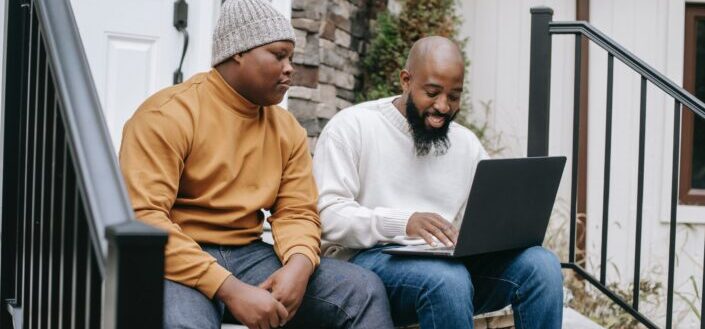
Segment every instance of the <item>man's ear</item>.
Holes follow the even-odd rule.
[[[232,58],[234,61],[236,63],[240,65],[242,64],[243,60],[243,55],[241,52],[240,54],[236,54],[232,56]]]
[[[400,71],[399,77],[401,86],[404,93],[408,91],[410,87],[410,83],[411,75],[406,69],[404,69]]]

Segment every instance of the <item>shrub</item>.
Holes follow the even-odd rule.
[[[436,35],[446,37],[456,42],[460,47],[465,64],[466,75],[466,87],[469,74],[467,74],[470,63],[464,50],[467,40],[459,37],[459,29],[462,22],[459,15],[456,0],[400,0],[402,5],[401,12],[397,15],[386,12],[379,13],[370,44],[362,64],[364,71],[362,88],[358,90],[356,97],[358,102],[392,96],[402,92],[399,80],[399,74],[404,65],[410,49],[414,42],[426,36]],[[468,128],[475,133],[490,154],[499,153],[502,149],[500,144],[501,136],[492,132],[487,122],[479,122],[470,119],[472,110],[467,91],[462,96],[461,109],[456,118],[456,122]],[[491,101],[482,102],[483,111],[487,115],[491,109]]]
[[[447,37],[457,42],[463,50],[465,41],[458,39],[458,29],[461,23],[454,0],[403,0],[402,9],[398,16],[387,12],[380,13],[377,18],[376,27],[367,52],[362,64],[365,71],[363,85],[356,98],[361,101],[390,96],[401,93],[401,87],[399,83],[399,73],[414,42],[425,36],[437,35]],[[467,67],[468,61],[463,51],[463,56]]]

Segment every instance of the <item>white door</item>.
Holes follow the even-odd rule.
[[[72,5],[107,124],[109,128],[115,150],[119,150],[122,128],[125,122],[145,99],[154,92],[172,84],[173,74],[178,65],[183,47],[183,37],[173,26],[173,16],[174,0],[71,0]],[[208,70],[210,63],[210,37],[220,0],[188,0],[188,31],[190,35],[190,42],[184,63],[184,81],[196,72]]]
[[[165,87],[172,85],[173,75],[178,65],[183,47],[183,37],[173,26],[174,4],[175,0],[71,0],[72,5],[107,124],[109,128],[115,151],[119,150],[123,125],[141,103],[151,94]],[[188,0],[188,31],[190,38],[188,48],[182,69],[184,81],[195,73],[210,70],[212,35],[222,0]],[[272,0],[273,6],[287,17],[291,17],[291,0]]]

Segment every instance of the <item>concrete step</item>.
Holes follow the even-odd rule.
[[[475,317],[475,329],[514,329],[513,316],[510,307],[496,312],[482,314]],[[569,308],[564,308],[563,317],[563,328],[580,329],[605,329],[581,314],[574,310]],[[228,324],[224,324],[221,329],[248,329],[244,326]],[[398,329],[420,329],[416,326],[400,328]]]

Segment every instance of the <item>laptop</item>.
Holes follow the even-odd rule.
[[[506,159],[492,159],[482,160],[478,163],[457,241],[454,247],[439,246],[433,247],[427,244],[395,247],[384,249],[384,253],[396,255],[437,256],[456,258],[499,251],[539,246],[543,243],[550,216],[566,161],[566,157],[537,157]]]

